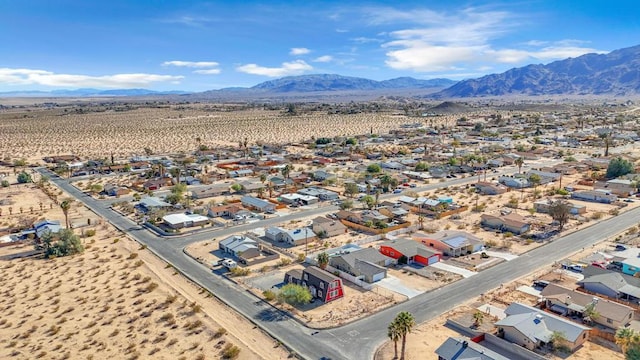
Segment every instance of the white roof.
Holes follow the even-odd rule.
[[[176,214],[172,214],[166,215],[162,218],[164,222],[171,224],[177,224],[189,222],[195,222],[208,221],[209,219],[208,217],[196,214],[189,214],[180,213]]]

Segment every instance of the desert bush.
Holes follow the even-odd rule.
[[[271,290],[265,290],[264,292],[263,290],[263,295],[266,300],[269,301],[275,300],[276,296],[276,294]]]
[[[238,357],[240,352],[240,349],[236,346],[229,343],[224,347],[224,348],[222,352],[222,358],[225,359],[234,359]]]
[[[227,334],[227,330],[224,328],[218,328],[214,334],[213,337],[215,338],[219,338]]]
[[[247,268],[236,267],[229,270],[232,276],[248,276],[251,271],[251,270]]]

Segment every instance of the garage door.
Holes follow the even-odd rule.
[[[433,256],[429,258],[428,259],[428,265],[431,265],[438,262],[439,259],[438,256]]]
[[[381,272],[377,274],[374,274],[372,278],[373,282],[376,282],[385,278],[385,272]]]

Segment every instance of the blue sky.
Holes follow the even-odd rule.
[[[640,44],[640,22],[635,1],[565,1],[559,0],[507,1],[258,1],[118,0],[102,1],[80,0],[0,0],[0,91],[93,88],[138,88],[198,91],[237,86],[251,86],[270,79],[291,75],[330,73],[381,80],[404,76],[425,79],[443,77],[459,80],[499,72],[532,63],[545,63],[590,52],[604,52]]]

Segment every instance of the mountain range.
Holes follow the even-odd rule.
[[[450,98],[505,95],[610,95],[620,96],[640,94],[640,45],[616,50],[606,54],[587,54],[577,57],[553,62],[546,65],[537,64],[509,70],[503,73],[489,75],[476,79],[464,80],[432,96],[438,98]]]
[[[384,95],[421,96],[438,99],[489,96],[518,95],[601,95],[624,96],[640,94],[640,45],[632,47],[616,50],[606,54],[587,54],[574,58],[556,61],[548,64],[534,64],[512,69],[505,72],[457,82],[447,79],[436,79],[424,80],[407,77],[403,77],[382,81],[331,74],[317,74],[285,77],[264,82],[248,88],[238,87],[194,93],[179,91],[161,92],[143,89],[127,89],[105,90],[89,89],[42,91],[0,92],[0,97],[5,96],[75,97],[92,96],[139,96],[186,95],[186,98],[203,99],[252,99],[285,98],[305,100],[322,97],[339,98],[345,94],[352,96],[357,93],[363,99]]]

